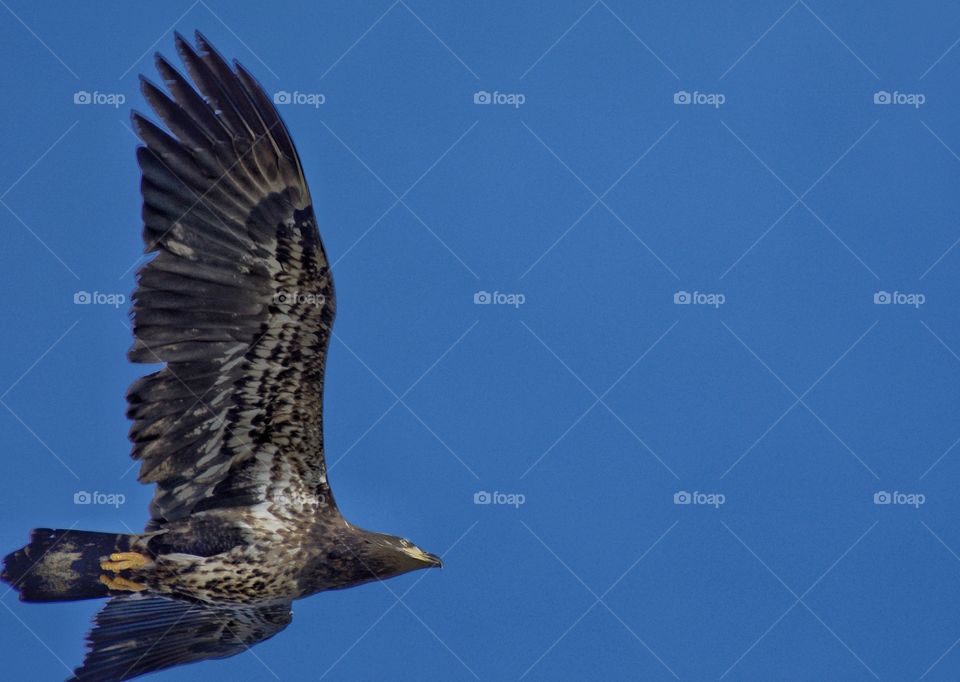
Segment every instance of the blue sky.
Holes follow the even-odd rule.
[[[137,168],[128,112],[144,109],[135,74],[153,74],[152,52],[173,56],[171,29],[203,31],[224,55],[243,61],[271,93],[290,93],[281,109],[303,160],[337,285],[339,312],[327,368],[326,433],[331,482],[342,510],[357,525],[403,535],[445,558],[446,568],[299,601],[289,630],[243,655],[157,674],[156,680],[239,679],[508,679],[787,680],[956,679],[960,674],[960,418],[960,246],[959,8],[942,3],[769,3],[485,2],[272,3],[268,12],[219,2],[76,5],[2,0],[0,52],[3,61],[0,316],[6,323],[0,371],[0,427],[5,469],[0,481],[0,547],[12,551],[38,526],[119,530],[143,528],[152,490],[137,484],[126,439],[124,390],[143,369],[127,364],[127,303],[141,249]],[[82,637],[98,604],[22,605],[9,592],[0,598],[0,645],[10,678],[59,679],[82,660]],[[74,504],[79,491],[98,494],[121,504]],[[93,304],[74,303],[77,292],[98,293]]]

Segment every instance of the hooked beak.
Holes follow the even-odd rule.
[[[440,557],[434,554],[422,550],[416,547],[413,547],[406,551],[408,555],[416,560],[425,564],[430,567],[442,567],[442,561]]]

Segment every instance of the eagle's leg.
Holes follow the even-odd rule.
[[[111,577],[106,575],[101,575],[99,579],[101,583],[105,585],[108,589],[116,591],[130,591],[137,592],[147,589],[147,586],[124,578],[120,576]]]
[[[100,561],[100,568],[104,571],[109,571],[115,575],[102,574],[99,579],[101,583],[107,586],[109,590],[120,591],[130,591],[137,592],[147,589],[147,586],[119,575],[121,571],[140,569],[149,564],[151,560],[148,556],[135,552],[118,552],[110,554],[109,560]]]
[[[134,569],[139,569],[151,562],[150,558],[142,554],[135,552],[118,552],[110,554],[110,561],[102,561],[100,565],[102,570],[116,572],[123,570]]]

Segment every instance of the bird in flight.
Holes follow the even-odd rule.
[[[87,638],[88,651],[73,680],[124,680],[179,664],[238,654],[289,625],[292,599],[442,565],[440,559],[403,538],[354,527],[340,514],[330,489],[324,458],[322,404],[325,363],[335,311],[334,287],[302,167],[288,131],[271,100],[249,72],[235,61],[232,69],[199,32],[196,49],[177,33],[176,46],[190,80],[158,54],[155,63],[168,93],[141,76],[141,92],[167,130],[134,112],[133,123],[138,136],[145,251],[156,255],[139,270],[132,312],[135,339],[128,358],[136,363],[164,363],[162,368],[135,381],[127,392],[132,457],[140,462],[139,481],[157,485],[145,531],[137,534],[35,528],[28,545],[6,556],[1,576],[29,603],[109,597]]]

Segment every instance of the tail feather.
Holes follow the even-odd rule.
[[[131,535],[90,531],[82,531],[44,528],[32,530],[29,544],[5,557],[0,578],[18,590],[22,601],[37,602],[78,600],[109,596],[109,590],[99,579],[101,573],[100,562],[114,552],[128,551],[130,545]]]

